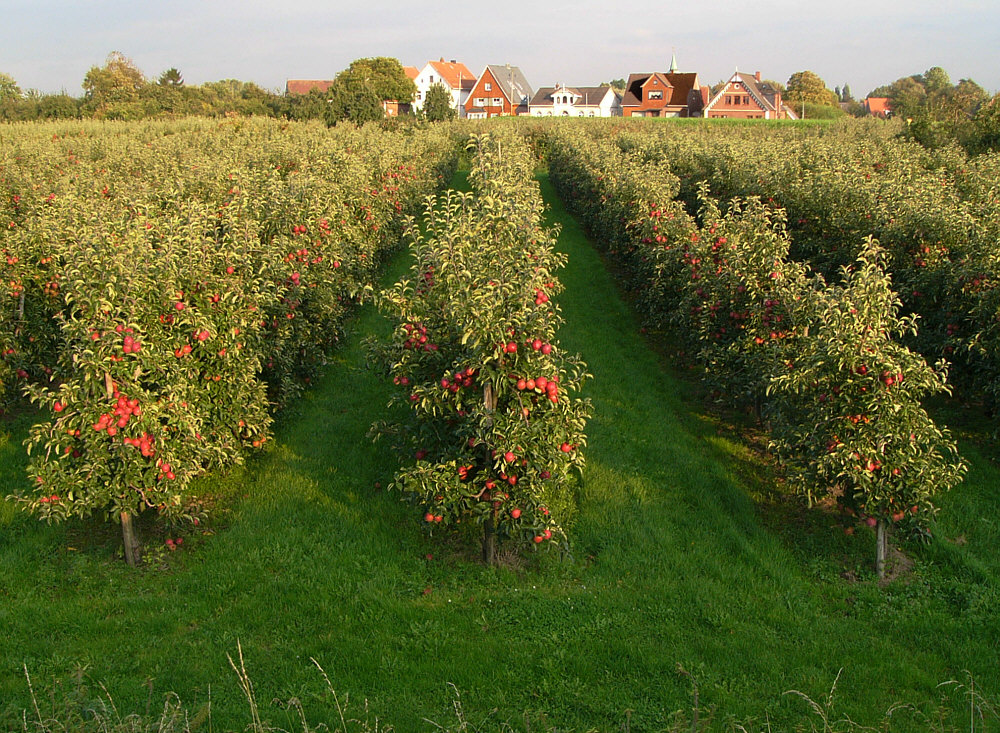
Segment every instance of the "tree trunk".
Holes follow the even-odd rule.
[[[879,519],[877,524],[876,535],[876,569],[877,575],[880,581],[885,580],[885,569],[888,550],[888,540],[886,526],[884,520]]]
[[[133,518],[128,512],[122,512],[120,516],[121,520],[125,558],[129,566],[136,567],[140,561],[139,543],[136,535]]]
[[[486,566],[495,566],[497,562],[497,537],[495,529],[496,508],[491,515],[484,524],[484,530],[482,544],[483,561]]]

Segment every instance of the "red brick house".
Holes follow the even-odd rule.
[[[503,115],[527,115],[529,111],[529,103],[533,95],[532,89],[520,69],[509,65],[487,65],[470,92],[465,102],[466,116],[470,118],[485,118]]]
[[[703,111],[703,116],[709,118],[766,119],[798,119],[793,110],[783,102],[781,92],[762,81],[759,70],[753,75],[742,73],[737,71],[709,101]]]
[[[668,72],[638,73],[629,75],[622,99],[622,114],[626,117],[683,117],[698,116],[708,99],[707,88],[701,86],[696,73],[679,73],[676,58],[674,54]]]
[[[648,73],[630,74],[626,86],[622,101],[622,112],[624,117],[684,117],[699,116],[704,103],[707,99],[707,88],[700,85],[697,73],[681,73],[672,71]]]

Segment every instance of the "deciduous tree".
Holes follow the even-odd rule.
[[[146,83],[145,77],[132,60],[120,52],[114,51],[108,56],[104,67],[93,66],[85,75],[82,86],[85,92],[85,108],[99,117],[126,118],[140,116],[135,104],[139,99],[139,93]]]
[[[452,97],[442,84],[434,84],[429,89],[426,96],[423,107],[423,113],[427,120],[432,121],[442,121],[454,119],[457,115],[457,111],[452,105]]]
[[[837,99],[833,92],[826,88],[825,83],[820,77],[813,72],[807,70],[793,73],[787,82],[786,96],[787,100],[797,103],[805,102],[826,105],[836,104]]]
[[[5,73],[0,73],[0,103],[7,101],[15,101],[21,99],[22,95],[22,91],[13,77]]]

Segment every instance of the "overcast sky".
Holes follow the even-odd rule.
[[[567,4],[536,0],[425,2],[394,0],[171,0],[0,0],[0,71],[12,75],[22,88],[81,95],[81,82],[89,67],[102,65],[110,51],[127,54],[146,75],[154,78],[169,67],[177,67],[190,85],[232,77],[282,91],[287,78],[331,78],[357,57],[393,56],[406,65],[422,67],[430,58],[458,59],[478,74],[487,63],[518,65],[534,88],[556,84],[591,85],[639,72],[666,70],[674,51],[681,71],[695,71],[708,85],[729,76],[736,69],[784,82],[794,72],[808,69],[820,75],[830,88],[848,83],[856,97],[903,76],[941,65],[953,79],[971,78],[991,92],[1000,91],[1000,0],[764,0],[754,3],[719,0],[668,2],[661,0],[577,0]]]

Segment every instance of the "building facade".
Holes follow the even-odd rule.
[[[539,89],[529,103],[529,115],[534,116],[608,117],[622,116],[621,96],[608,85],[593,87],[570,87],[559,83],[554,87],[544,87]]]
[[[454,60],[446,62],[442,57],[439,61],[428,62],[418,73],[414,79],[417,90],[413,107],[416,111],[422,109],[428,91],[436,84],[442,85],[450,94],[452,101],[452,106],[458,113],[458,117],[466,117],[465,104],[476,82],[476,77],[465,65]]]
[[[709,101],[703,111],[703,116],[709,118],[762,119],[798,119],[793,110],[783,102],[781,92],[770,85],[762,82],[759,70],[753,75],[742,73],[737,71]]]
[[[487,65],[470,91],[465,104],[466,117],[474,119],[505,115],[527,115],[529,110],[529,103],[533,96],[532,90],[522,72],[518,67],[507,65]]]

